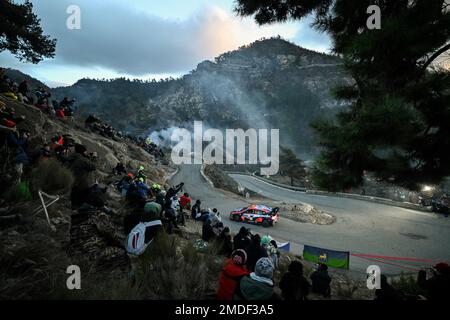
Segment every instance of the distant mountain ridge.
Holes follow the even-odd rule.
[[[313,133],[309,126],[310,122],[320,117],[332,117],[343,106],[331,97],[331,89],[336,85],[353,81],[342,68],[343,61],[338,57],[308,50],[279,38],[260,40],[219,56],[213,61],[204,61],[188,74],[178,79],[167,79],[160,81],[129,80],[122,78],[111,80],[81,79],[72,86],[53,89],[54,95],[59,98],[69,96],[77,98],[80,113],[95,113],[123,131],[135,134],[143,134],[173,126],[191,127],[194,120],[202,120],[209,126],[220,128],[280,128],[282,143],[290,145],[301,153],[313,152],[315,148]]]

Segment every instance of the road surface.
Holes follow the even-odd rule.
[[[281,218],[279,223],[272,228],[264,228],[259,226],[247,225],[254,233],[269,234],[279,242],[290,241],[292,253],[302,254],[304,244],[312,245],[326,248],[380,256],[385,256],[441,260],[450,261],[450,219],[438,214],[417,211],[354,199],[309,194],[293,191],[275,186],[249,176],[232,174],[231,176],[243,186],[267,198],[289,202],[305,202],[334,215],[338,220],[331,225],[318,225],[297,222]],[[193,198],[202,200],[202,208],[218,208],[222,215],[222,221],[235,233],[243,224],[229,220],[229,212],[233,209],[247,205],[248,201],[224,193],[210,186],[201,175],[199,165],[182,165],[178,173],[172,179],[172,183],[185,182],[185,191],[190,193]],[[359,273],[365,272],[367,266],[375,264],[380,266],[382,272],[389,274],[398,274],[402,272],[411,272],[420,267],[430,266],[430,263],[399,260],[389,260],[384,263],[352,256],[350,260],[350,269]]]

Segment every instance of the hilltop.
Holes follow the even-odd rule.
[[[310,122],[320,117],[332,117],[342,106],[330,95],[333,86],[351,81],[342,68],[342,60],[338,57],[308,50],[279,38],[260,40],[236,50],[222,54],[213,61],[204,61],[188,74],[178,79],[171,78],[160,81],[150,81],[130,80],[123,78],[107,80],[82,79],[72,86],[53,89],[55,97],[72,96],[78,100],[79,112],[86,114],[95,112],[123,131],[138,134],[143,134],[173,126],[183,126],[189,128],[194,120],[202,120],[211,126],[219,128],[246,128],[250,127],[281,128],[282,143],[290,145],[302,153],[308,153],[315,150],[313,133],[309,126]]]

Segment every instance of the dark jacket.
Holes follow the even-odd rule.
[[[247,250],[247,249],[251,243],[251,241],[249,237],[238,234],[236,234],[233,239],[234,250],[240,249]]]
[[[222,231],[218,239],[219,241],[219,245],[220,249],[219,253],[225,255],[226,257],[230,257],[233,250],[233,244],[230,235],[227,235],[223,232]]]
[[[196,204],[195,203],[192,207],[191,211],[191,215],[192,219],[196,220],[196,216],[199,212],[200,214],[201,208],[200,210],[200,205]]]
[[[269,284],[252,279],[250,276],[244,276],[241,280],[236,288],[236,291],[233,298],[235,300],[275,300],[276,296],[273,290],[273,285],[269,285]]]
[[[326,296],[329,296],[331,293],[330,284],[332,279],[331,278],[326,271],[316,271],[311,274],[310,278],[312,282],[312,292]]]
[[[247,255],[247,266],[249,270],[254,271],[255,266],[257,261],[261,258],[264,257],[268,257],[267,251],[258,243],[253,243],[246,249]]]
[[[282,292],[282,296],[284,300],[306,300],[306,298],[309,293],[311,285],[305,277],[301,274],[296,274],[289,271],[283,275],[281,280],[279,286]]]
[[[430,278],[431,279],[426,279],[426,271],[420,270],[418,276],[417,282],[421,289],[426,290],[426,295],[428,299],[433,300],[450,300],[450,275],[437,274]]]
[[[210,223],[204,223],[202,227],[202,239],[206,242],[208,242],[215,239],[216,238],[216,234],[215,234],[213,229]]]

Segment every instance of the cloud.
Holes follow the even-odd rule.
[[[206,58],[210,59],[226,51],[234,49],[241,45],[265,36],[275,35],[279,33],[283,36],[293,36],[296,30],[293,26],[277,26],[259,27],[250,19],[240,19],[218,7],[209,6],[183,20],[172,20],[164,19],[136,9],[122,2],[112,1],[90,1],[82,0],[76,1],[81,10],[81,30],[70,30],[66,28],[66,8],[74,2],[62,0],[45,6],[41,0],[35,4],[36,10],[43,23],[45,32],[58,39],[55,63],[76,65],[82,67],[99,67],[114,70],[119,73],[139,76],[151,73],[175,73],[191,69]]]
[[[50,6],[48,0],[33,0],[36,15],[40,18],[45,33],[57,38],[56,58],[45,61],[36,66],[17,62],[7,53],[0,53],[0,64],[20,69],[28,73],[55,81],[67,83],[73,82],[82,76],[106,78],[119,76],[147,78],[152,77],[159,78],[164,75],[181,75],[195,68],[197,64],[206,59],[211,59],[227,51],[234,50],[240,46],[261,38],[279,35],[285,38],[293,40],[299,39],[300,44],[311,49],[322,49],[316,38],[317,34],[311,32],[304,23],[294,22],[264,26],[259,26],[250,18],[237,17],[231,10],[231,2],[224,6],[224,0],[218,2],[223,6],[202,4],[195,7],[189,15],[185,9],[180,10],[180,18],[176,19],[178,9],[175,5],[170,19],[153,14],[156,4],[149,4],[145,11],[145,1],[136,2],[113,0],[103,1],[81,0],[64,0],[52,1]],[[65,10],[74,3],[81,8],[81,30],[69,30],[66,26],[66,21],[69,15]]]

